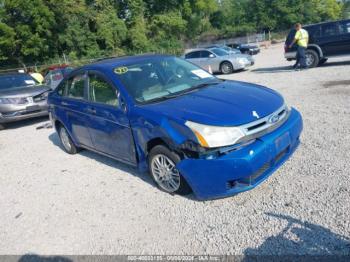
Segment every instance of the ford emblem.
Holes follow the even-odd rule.
[[[278,122],[280,118],[280,116],[278,115],[273,115],[269,118],[268,122],[273,124],[274,123]]]

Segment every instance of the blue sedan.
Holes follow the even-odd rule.
[[[282,96],[278,93],[265,87],[242,82],[221,80],[192,64],[176,57],[159,55],[144,55],[146,56],[124,57],[100,61],[75,70],[48,96],[49,108],[51,119],[65,149],[69,154],[75,154],[81,149],[88,149],[136,167],[142,172],[148,171],[160,189],[167,192],[184,195],[192,192],[201,200],[226,197],[254,188],[266,179],[293,154],[299,144],[299,138],[302,131],[302,118],[298,111],[287,106]]]

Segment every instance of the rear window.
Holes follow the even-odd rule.
[[[296,31],[295,29],[292,29],[289,33],[286,39],[286,44],[289,45],[290,45],[295,37]]]
[[[225,56],[230,54],[225,51],[225,50],[217,48],[213,48],[215,49],[211,49],[212,52],[218,56]]]
[[[38,84],[38,83],[34,78],[29,75],[25,74],[14,74],[10,75],[0,75],[0,90],[19,87],[33,86]]]

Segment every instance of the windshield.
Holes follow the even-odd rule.
[[[12,88],[29,86],[33,86],[37,84],[37,83],[30,75],[24,74],[13,74],[9,75],[0,75],[0,90]]]
[[[204,87],[206,85],[221,81],[215,77],[194,65],[176,57],[154,57],[156,58],[146,59],[143,61],[115,68],[114,71],[127,90],[130,95],[135,99],[137,103],[147,103],[160,100],[167,99],[184,94],[198,88]]]
[[[212,52],[218,56],[226,56],[230,54],[224,50],[220,48],[214,48],[210,50],[212,51]]]

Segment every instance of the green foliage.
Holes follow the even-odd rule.
[[[0,0],[0,65],[38,63],[64,56],[82,61],[87,58],[145,52],[158,52],[181,53],[185,41],[196,41],[203,36],[234,36],[263,31],[280,31],[289,29],[297,21],[305,24],[348,17],[350,10],[350,0],[280,0],[276,1],[266,0],[120,0],[32,0],[28,1],[18,0]]]

